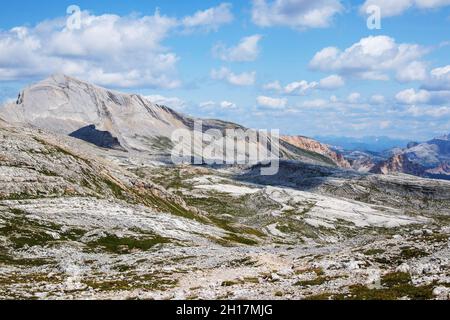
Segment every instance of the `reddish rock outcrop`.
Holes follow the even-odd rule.
[[[389,159],[378,164],[373,167],[371,171],[373,173],[381,174],[404,173],[419,176],[423,176],[425,169],[418,164],[411,161],[403,154],[398,154],[393,156]]]
[[[329,158],[337,165],[342,168],[351,168],[350,164],[342,155],[335,152],[331,150],[328,146],[310,138],[299,136],[283,136],[282,139],[292,145],[301,149],[302,149],[320,154]]]

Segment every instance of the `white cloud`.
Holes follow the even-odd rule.
[[[213,101],[204,101],[206,102],[202,102],[199,104],[200,108],[203,108],[208,109],[213,107],[217,104]]]
[[[253,35],[242,39],[237,46],[229,48],[226,47],[222,44],[217,44],[213,49],[213,55],[224,61],[239,62],[244,62],[255,61],[258,57],[260,52],[259,43],[262,38],[262,35]]]
[[[264,96],[259,96],[258,98],[257,96],[257,101],[258,105],[265,107],[276,109],[278,109],[286,107],[288,101],[284,98],[275,98]]]
[[[442,67],[433,69],[430,73],[430,76],[426,84],[423,85],[423,88],[430,90],[438,91],[443,90],[450,90],[450,65],[449,65]]]
[[[413,105],[408,107],[406,111],[406,113],[415,117],[420,117],[427,116],[435,118],[440,118],[446,116],[450,116],[450,107],[443,106],[439,107],[425,106],[419,106]]]
[[[226,100],[218,103],[214,102],[216,101],[208,101],[202,102],[199,104],[200,108],[207,110],[216,109],[230,110],[234,110],[237,109],[237,105],[234,103]]]
[[[400,15],[410,8],[427,9],[433,9],[450,5],[450,0],[366,0],[364,4],[361,6],[360,10],[362,14],[366,14],[367,7],[375,5],[381,8],[381,12],[383,17],[390,17]]]
[[[398,71],[396,77],[398,81],[402,82],[421,81],[425,80],[427,77],[427,67],[425,63],[418,61],[414,61]]]
[[[153,15],[143,16],[121,16],[113,14],[93,15],[86,11],[81,13],[81,28],[67,28],[65,17],[44,21],[32,27],[19,26],[5,31],[0,29],[0,81],[46,77],[51,74],[62,73],[101,85],[116,87],[176,88],[180,85],[177,73],[178,56],[163,45],[163,41],[174,31],[182,29],[191,31],[200,30],[216,30],[222,25],[232,21],[231,4],[224,3],[216,7],[201,11],[183,19],[174,18],[163,15],[157,10]]]
[[[427,53],[427,49],[415,44],[397,44],[393,38],[386,36],[369,36],[352,45],[352,46],[342,51],[334,47],[327,47],[316,53],[310,63],[310,67],[315,70],[336,72],[341,75],[346,75],[353,76],[365,79],[378,80],[389,80],[389,72],[395,72],[398,77],[402,75],[402,71]],[[403,74],[405,81],[407,77]]]
[[[450,5],[450,0],[415,0],[416,6],[420,8],[431,9],[437,8]]]
[[[212,70],[211,74],[211,78],[215,80],[224,80],[233,85],[240,86],[249,86],[254,84],[256,80],[256,72],[245,72],[240,74],[236,74],[229,70],[228,68],[222,67],[221,69],[217,70]]]
[[[361,97],[361,94],[356,92],[353,93],[352,93],[347,97],[347,101],[352,104],[354,104],[358,103]]]
[[[364,4],[361,6],[360,10],[362,14],[367,14],[367,8],[371,6],[378,6],[381,10],[382,17],[388,17],[395,16],[401,14],[408,9],[413,5],[414,0],[366,0]]]
[[[383,120],[385,121],[381,121],[379,124],[380,129],[385,129],[389,128],[392,124],[392,122],[388,120]]]
[[[344,86],[345,85],[345,81],[344,80],[341,76],[337,75],[332,75],[330,76],[329,76],[320,80],[319,83],[319,88],[321,89],[328,90],[332,90],[337,89]]]
[[[223,101],[220,103],[220,107],[223,109],[236,109],[237,107],[235,103],[227,101]]]
[[[285,26],[300,30],[308,28],[322,28],[330,25],[334,16],[343,11],[344,8],[339,0],[277,0],[273,1],[261,0],[253,0],[252,13],[252,19],[255,24],[262,27],[281,26]]]
[[[297,81],[292,82],[283,87],[279,81],[275,81],[270,83],[265,84],[263,87],[264,90],[274,91],[281,94],[292,95],[305,95],[314,90],[334,90],[343,87],[345,83],[344,79],[338,75],[332,75],[322,79],[318,82],[315,81],[309,82],[305,80]]]
[[[179,110],[184,108],[186,104],[183,100],[176,97],[167,97],[160,95],[148,95],[150,96],[145,96],[146,99],[155,104],[160,105],[166,106],[172,108],[177,109]]]
[[[417,104],[425,104],[429,102],[431,98],[431,96],[429,92],[425,90],[421,90],[416,92],[414,89],[407,89],[397,93],[396,98],[397,101],[402,104],[406,104],[410,105]]]
[[[376,105],[380,105],[385,103],[385,97],[382,95],[373,95],[370,100],[371,103]]]
[[[284,89],[284,93],[289,94],[298,94],[303,95],[307,93],[307,92],[316,88],[317,88],[318,83],[316,82],[308,82],[304,80],[296,82],[293,82],[288,84]]]
[[[315,99],[313,100],[308,100],[303,102],[302,105],[303,107],[310,108],[322,108],[328,105],[330,103],[326,100],[322,99]]]
[[[54,73],[62,73],[81,78],[102,85],[109,85],[119,87],[136,87],[143,86],[172,88],[178,86],[179,82],[176,78],[176,65],[178,58],[176,54],[167,50],[161,43],[177,24],[177,20],[161,15],[157,11],[153,16],[136,17],[122,17],[115,15],[106,15],[96,16],[83,11],[80,30],[67,29],[64,19],[49,20],[30,28],[26,27],[17,27],[7,31],[0,31],[0,80],[10,80],[34,77],[42,77]]]
[[[231,13],[232,5],[229,3],[223,3],[219,5],[219,6],[196,12],[194,15],[186,17],[181,21],[183,25],[187,31],[201,30],[210,31],[217,31],[220,27],[220,26],[228,24],[232,22],[234,18],[232,12]]]
[[[283,88],[282,87],[279,81],[275,81],[273,82],[268,83],[262,86],[264,90],[273,91],[282,91]]]

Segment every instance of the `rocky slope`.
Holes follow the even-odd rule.
[[[302,149],[317,153],[330,158],[335,164],[342,168],[351,168],[350,163],[340,154],[331,150],[328,146],[310,138],[299,136],[283,136],[282,139],[287,142],[301,149]]]
[[[280,175],[272,178],[259,176],[258,167],[217,169],[205,167],[129,164],[122,150],[107,151],[69,137],[25,127],[0,126],[0,183],[0,297],[8,299],[448,299],[450,278],[449,243],[450,183],[405,176],[363,175],[326,166],[316,166],[293,161],[281,163]]]
[[[410,143],[407,148],[393,151],[393,155],[388,159],[379,163],[371,169],[371,172],[384,174],[403,173],[424,177],[443,179],[450,179],[449,162],[450,164],[450,134],[442,137],[436,138],[424,143]]]

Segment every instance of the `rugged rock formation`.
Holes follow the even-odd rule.
[[[310,138],[299,136],[283,136],[282,139],[287,142],[299,148],[320,154],[329,158],[337,165],[342,168],[351,168],[350,164],[342,155],[331,150],[328,146]]]
[[[375,165],[370,171],[374,173],[388,174],[397,173],[404,173],[424,177],[443,179],[450,179],[450,172],[449,168],[450,158],[450,142],[449,135],[445,135],[445,136],[433,139],[427,142],[421,143],[412,143],[408,144],[407,148],[393,151],[390,158]]]
[[[398,154],[393,156],[387,161],[378,164],[373,167],[369,172],[380,174],[404,173],[419,176],[423,176],[425,171],[423,167],[409,160],[408,157],[402,154]]]

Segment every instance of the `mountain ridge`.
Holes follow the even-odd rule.
[[[369,171],[373,173],[389,174],[398,173],[404,173],[424,177],[450,180],[450,134],[435,138],[423,143],[410,143],[406,148],[393,150],[393,155],[386,160],[378,163]]]
[[[198,119],[180,113],[165,106],[154,104],[141,95],[122,93],[104,88],[64,75],[54,75],[42,81],[27,87],[20,93],[16,102],[7,104],[0,112],[0,114],[6,121],[14,123],[24,123],[63,134],[77,137],[101,147],[112,147],[131,152],[144,152],[156,155],[169,155],[173,146],[171,140],[172,133],[179,128],[193,132],[195,121],[202,120],[202,132],[214,129],[223,132],[227,129],[247,129],[241,125],[215,119]],[[280,148],[281,157],[328,165],[334,165],[333,161],[326,156],[281,143]],[[248,143],[268,149],[270,145],[262,145],[260,141],[250,139]],[[237,152],[245,153],[245,144],[241,141],[237,141]],[[193,150],[193,156],[204,156],[201,147]],[[203,142],[197,141],[196,145],[201,146]],[[185,148],[191,150],[191,146],[186,144]],[[271,151],[266,152],[270,157]]]

